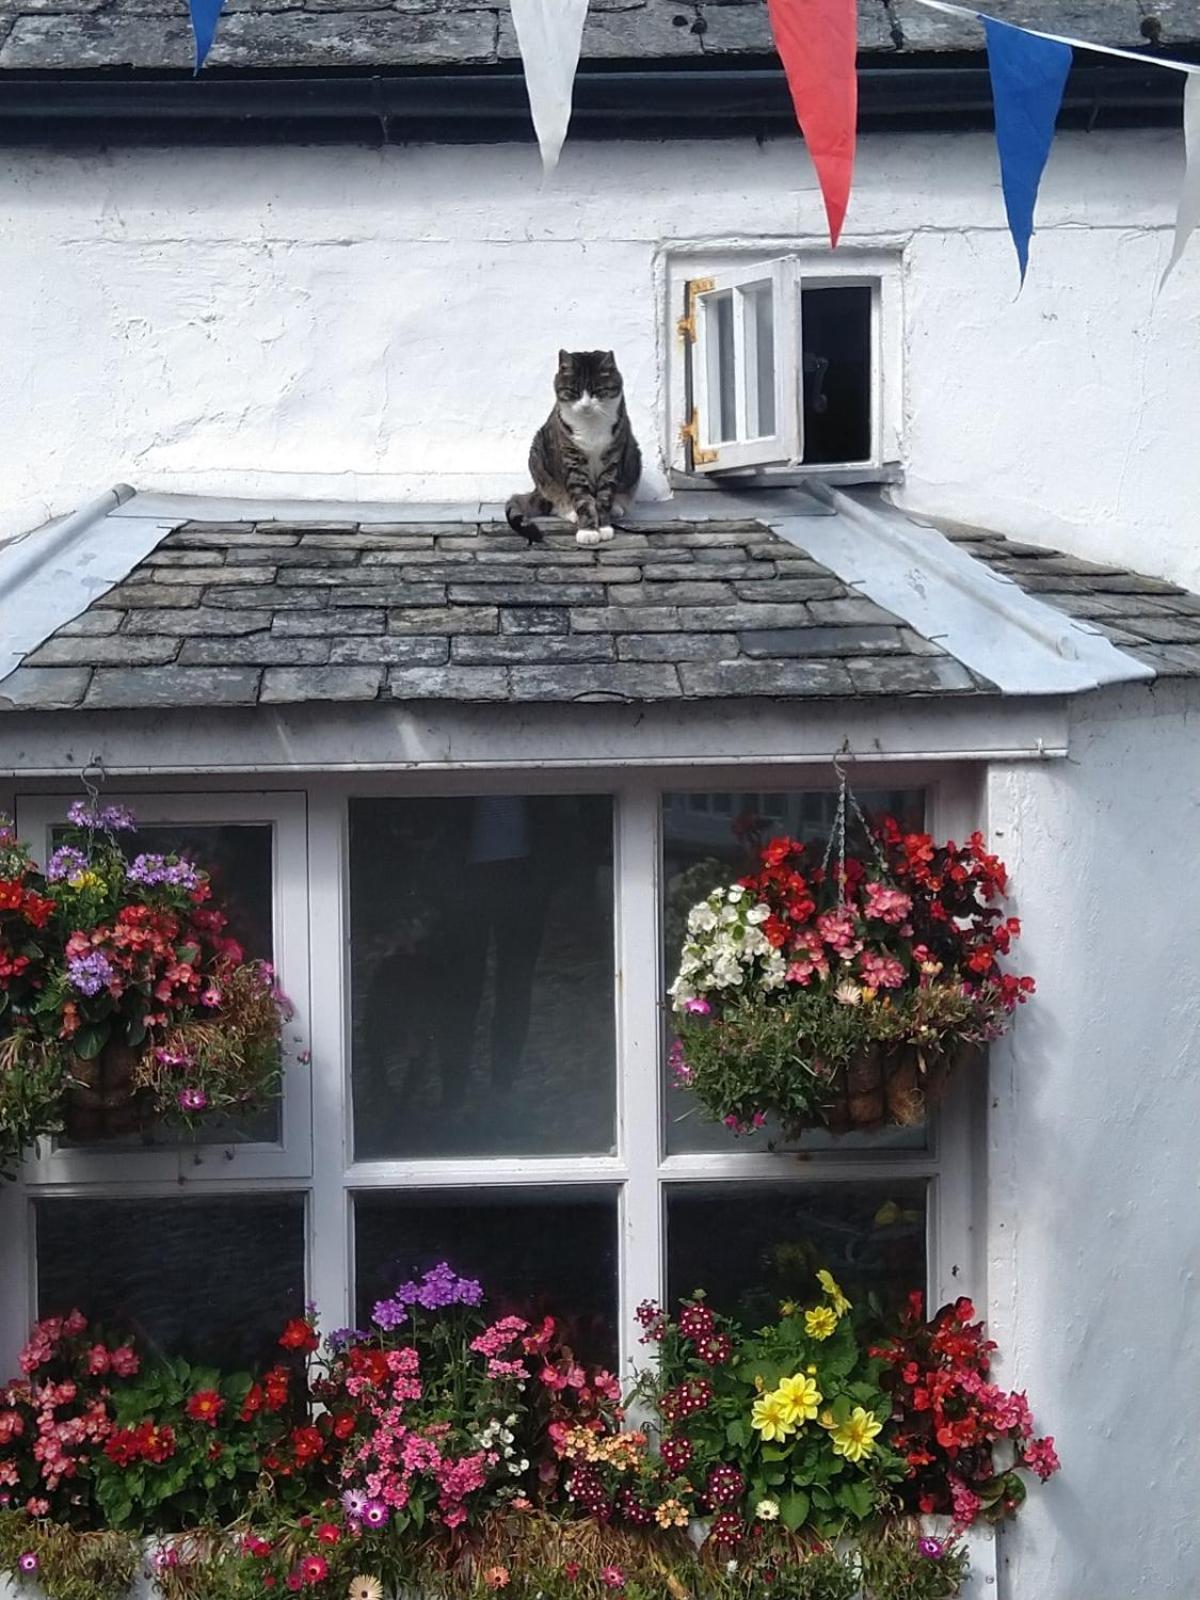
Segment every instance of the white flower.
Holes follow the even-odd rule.
[[[772,1521],[778,1519],[780,1510],[778,1503],[770,1499],[763,1499],[756,1505],[754,1515],[757,1521]]]
[[[732,1576],[736,1574],[739,1569],[739,1562],[732,1558],[726,1562],[725,1570],[728,1576]]]
[[[690,934],[710,932],[717,926],[717,916],[715,910],[706,903],[692,907],[687,919],[687,928]]]
[[[769,907],[762,903],[757,903],[746,912],[746,921],[754,926],[766,921],[771,913]]]
[[[726,899],[732,904],[736,905],[743,897],[746,891],[742,885],[735,884],[728,887],[726,891]]]

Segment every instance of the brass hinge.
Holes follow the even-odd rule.
[[[697,466],[711,464],[718,460],[718,451],[701,448],[699,442],[699,413],[693,409],[690,419],[683,424],[679,431],[679,437],[686,444],[690,444],[692,464]]]
[[[699,295],[709,292],[714,288],[715,280],[711,278],[702,278],[689,281],[687,285],[686,314],[677,321],[677,331],[680,338],[692,343],[696,342],[696,301]]]

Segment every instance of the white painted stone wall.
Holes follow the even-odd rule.
[[[1200,1591],[1200,1388],[1194,1377],[1200,1313],[1200,1002],[1194,974],[1199,943],[1200,753],[1194,691],[1169,685],[1089,697],[1076,703],[1070,760],[994,768],[988,786],[989,823],[1013,875],[1024,925],[1021,964],[1038,976],[1038,994],[1005,1044],[993,1049],[989,1123],[988,1298],[991,1327],[1004,1353],[1000,1376],[1027,1389],[1041,1426],[1055,1435],[1065,1470],[1031,1500],[1001,1542],[1001,1600],[1193,1600]]]
[[[662,369],[666,309],[656,297],[655,258],[665,242],[761,240],[766,251],[821,243],[822,211],[801,143],[568,145],[557,179],[543,188],[533,147],[120,151],[84,156],[6,149],[0,170],[0,536],[27,529],[124,479],[142,489],[374,498],[500,497],[521,480],[528,437],[549,406],[549,375],[558,345],[615,345],[626,372],[636,426],[654,460],[666,435]],[[1200,387],[1200,240],[1160,299],[1155,286],[1167,258],[1183,141],[1175,131],[1060,135],[1047,173],[1029,283],[1019,298],[989,135],[878,135],[865,138],[844,250],[900,245],[904,253],[906,384],[903,432],[907,504],[1200,584],[1200,455],[1193,412]]]

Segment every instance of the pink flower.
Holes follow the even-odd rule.
[[[1033,1439],[1024,1448],[1024,1462],[1034,1470],[1043,1482],[1060,1469],[1061,1464],[1055,1449],[1055,1441],[1051,1435],[1041,1439]]]
[[[103,1344],[97,1344],[89,1350],[87,1358],[87,1370],[90,1375],[101,1375],[107,1372],[110,1366],[110,1353]]]
[[[487,1367],[487,1373],[490,1378],[497,1379],[512,1378],[520,1380],[525,1380],[529,1378],[529,1373],[522,1362],[518,1360],[504,1360],[493,1357],[488,1360]]]
[[[910,896],[885,884],[873,881],[865,885],[865,913],[868,918],[877,919],[893,926],[901,924],[912,910],[912,901]]]
[[[197,1088],[186,1088],[179,1091],[177,1097],[180,1108],[186,1111],[202,1111],[208,1106],[208,1096],[204,1090]]]
[[[623,1589],[626,1580],[622,1569],[615,1565],[607,1565],[600,1570],[600,1579],[605,1586],[614,1589]]]
[[[600,1370],[593,1375],[592,1386],[602,1397],[617,1403],[621,1398],[621,1389],[620,1384],[616,1377],[606,1370]]]
[[[905,974],[904,968],[898,959],[889,955],[866,952],[860,958],[859,969],[863,982],[871,988],[897,988],[903,985]]]
[[[32,1497],[27,1500],[25,1509],[32,1517],[43,1517],[49,1514],[50,1504],[45,1498]]]
[[[73,1309],[63,1321],[62,1328],[65,1334],[73,1337],[83,1332],[87,1325],[87,1320],[79,1309]]]
[[[824,942],[845,961],[851,960],[862,948],[862,941],[856,937],[854,914],[843,907],[823,913],[817,920],[817,928]]]
[[[960,1479],[952,1475],[949,1479],[952,1501],[954,1523],[961,1528],[966,1528],[973,1524],[981,1508],[982,1503],[979,1497]]]
[[[110,1358],[112,1372],[120,1377],[131,1377],[137,1374],[140,1368],[140,1358],[131,1346],[124,1345],[112,1350]]]
[[[694,1015],[706,1016],[711,1014],[712,1008],[708,1000],[701,997],[693,997],[685,1002],[684,1011]]]

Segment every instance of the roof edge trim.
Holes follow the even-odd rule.
[[[178,523],[178,519],[166,522],[133,514],[118,519],[114,514],[136,497],[134,488],[121,483],[86,505],[43,528],[22,536],[0,550],[0,684],[43,642],[129,574]]]

